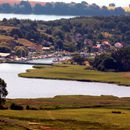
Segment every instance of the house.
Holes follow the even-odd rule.
[[[111,43],[110,45],[109,41],[105,41],[107,40],[103,41],[102,40],[101,47],[100,48],[104,50],[109,50],[111,47]]]
[[[42,50],[45,51],[50,51],[51,49],[51,47],[42,47]]]
[[[10,53],[0,53],[0,60],[5,60],[9,55],[10,57]]]
[[[118,42],[113,45],[117,48],[121,48],[124,47],[123,43]]]

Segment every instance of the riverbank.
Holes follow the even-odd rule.
[[[29,106],[30,110],[32,109],[37,110],[49,110],[66,109],[72,109],[89,108],[114,108],[125,109],[129,110],[130,108],[130,97],[127,97],[119,98],[115,96],[103,96],[105,95],[99,96],[92,96],[74,95],[70,95],[66,96],[56,96],[53,98],[44,98],[26,99],[7,99],[6,106],[8,108],[10,108],[11,104],[13,103],[21,105],[25,111],[27,108],[25,107]]]
[[[83,66],[73,65],[54,65],[52,66],[34,66],[35,69],[28,70],[26,71],[28,72],[19,74],[20,77],[31,78],[37,78],[50,79],[67,80],[83,81],[86,82],[95,82],[108,83],[115,84],[119,85],[130,86],[130,72],[102,72],[94,70],[90,70],[86,68],[88,67]]]
[[[43,130],[74,130],[72,129],[79,130],[94,129],[107,130],[105,129],[113,130],[130,129],[130,98],[121,98],[110,96],[99,96],[101,97],[95,96],[57,96],[53,98],[33,99],[8,99],[6,103],[7,106],[9,106],[13,103],[20,105],[24,107],[24,110],[1,110],[0,115],[0,126],[1,130],[10,129],[10,130],[14,130],[14,128],[17,130],[34,129]],[[25,110],[27,105],[30,110]]]

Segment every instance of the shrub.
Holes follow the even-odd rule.
[[[38,108],[30,107],[28,104],[26,107],[26,110],[38,110]]]
[[[123,112],[119,111],[112,111],[113,114],[121,114]]]
[[[13,103],[12,103],[10,107],[11,110],[23,110],[25,108],[23,106]]]
[[[108,53],[104,54],[99,55],[101,56],[96,56],[94,61],[93,63],[93,67],[101,71],[130,71],[130,46],[128,46],[123,48],[122,48],[111,53],[107,54]]]

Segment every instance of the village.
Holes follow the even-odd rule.
[[[41,46],[36,45],[38,46],[30,47],[26,47],[26,50],[25,47],[21,46],[22,47],[18,49],[17,52],[11,51],[10,53],[0,52],[0,62],[27,62],[31,60],[43,59],[50,58],[54,58],[53,62],[57,62],[66,61],[71,59],[73,54],[77,52],[71,52],[63,50],[54,50],[54,48],[52,47]],[[109,52],[113,50],[119,49],[125,46],[123,43],[117,42],[114,44],[109,43],[109,41],[105,40],[100,43],[98,41],[96,45],[93,45],[91,40],[84,39],[84,49],[78,52],[81,56],[87,59],[88,58],[95,58],[95,56],[99,55],[105,52]],[[62,57],[67,57],[65,58],[60,58]]]

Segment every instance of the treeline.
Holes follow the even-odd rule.
[[[32,5],[28,2],[26,1],[21,1],[19,4],[11,5],[7,3],[1,4],[0,7],[0,13],[9,13],[26,14],[48,14],[53,15],[51,14],[60,15],[65,15],[88,16],[103,16],[118,15],[122,15],[129,14],[125,12],[123,8],[119,7],[117,7],[113,10],[109,10],[106,6],[103,6],[102,8],[95,4],[93,4],[91,5],[84,1],[80,3],[73,3],[75,2],[70,3],[58,2],[53,2],[47,3],[44,5],[40,5],[42,4],[38,3],[34,6],[30,6]]]

